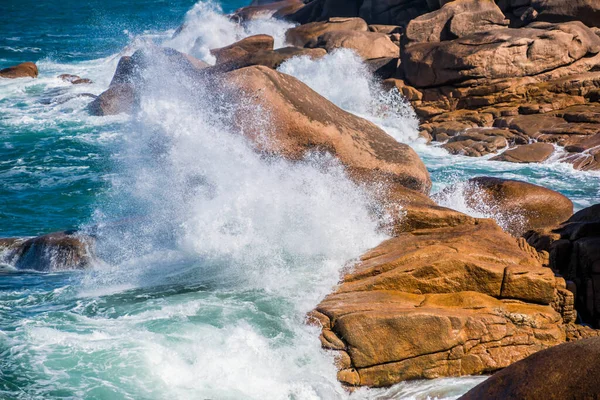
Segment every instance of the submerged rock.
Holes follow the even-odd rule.
[[[6,68],[0,70],[0,78],[10,78],[10,79],[27,77],[36,78],[38,77],[38,69],[34,62],[26,62],[17,65]]]
[[[93,83],[90,79],[84,78],[82,78],[76,75],[68,74],[62,74],[58,76],[58,78],[70,83],[75,84],[89,84]]]
[[[460,398],[462,400],[510,400],[541,399],[555,400],[570,399],[597,399],[600,392],[600,372],[597,366],[597,361],[600,357],[600,338],[594,337],[560,345],[534,354],[493,375]]]
[[[6,238],[0,239],[0,261],[17,269],[27,269],[39,271],[52,271],[74,269],[81,269],[89,267],[93,258],[93,252],[92,248],[94,241],[92,237],[72,231],[64,231],[31,238]]]

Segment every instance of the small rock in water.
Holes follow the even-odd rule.
[[[26,62],[0,70],[0,78],[7,78],[11,79],[18,78],[22,78],[26,77],[37,78],[38,74],[38,69],[34,62]]]
[[[82,78],[76,75],[68,74],[62,74],[57,77],[64,81],[69,82],[73,84],[89,84],[93,83],[92,80],[86,78]]]

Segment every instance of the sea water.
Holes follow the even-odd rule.
[[[4,0],[0,5],[0,67],[33,60],[40,66],[39,79],[0,80],[0,236],[26,236],[76,228],[96,234],[99,260],[90,271],[41,273],[4,268],[0,280],[0,397],[8,399],[399,399],[456,398],[484,378],[474,377],[402,383],[386,389],[361,389],[349,395],[337,381],[332,355],[320,348],[317,329],[304,324],[305,315],[327,294],[359,255],[386,238],[372,214],[373,200],[362,189],[351,182],[334,158],[314,154],[297,163],[258,156],[231,123],[229,103],[201,82],[173,76],[158,62],[147,71],[152,83],[144,90],[139,112],[132,116],[91,117],[86,105],[108,86],[120,57],[155,43],[175,48],[213,63],[209,50],[257,33],[271,34],[282,47],[288,23],[264,19],[241,28],[223,16],[245,2],[225,1],[220,4],[179,0],[129,0],[59,1]],[[296,77],[340,107],[375,122],[396,139],[415,147],[431,172],[434,192],[480,174],[513,178],[541,184],[571,197],[577,209],[600,201],[600,175],[576,171],[554,159],[541,164],[519,165],[450,155],[418,138],[418,124],[413,109],[397,94],[385,93],[353,52],[342,50],[315,61],[303,57],[287,61],[279,69]],[[72,85],[56,77],[65,72],[94,80],[91,85]],[[458,190],[446,199],[447,205],[471,213]],[[256,119],[263,115],[260,109],[249,110]],[[184,28],[174,37],[175,29],[185,22]]]

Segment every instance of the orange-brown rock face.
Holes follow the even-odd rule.
[[[573,297],[565,288],[564,280],[555,277],[553,272],[539,263],[539,255],[523,241],[518,241],[501,230],[492,220],[471,220],[457,225],[434,229],[420,229],[400,234],[366,253],[337,289],[322,302],[312,315],[323,325],[322,346],[338,353],[340,373],[337,378],[347,385],[388,386],[404,380],[478,374],[501,369],[535,352],[566,341],[566,323],[572,323]]]
[[[6,68],[0,70],[0,78],[9,78],[11,79],[28,77],[35,78],[38,76],[38,69],[36,65],[32,62],[26,62],[18,65]]]
[[[257,143],[261,150],[278,154],[293,159],[300,159],[310,150],[329,152],[337,157],[351,172],[375,174],[423,193],[428,193],[431,184],[428,172],[418,155],[408,146],[399,143],[372,123],[344,111],[313,91],[297,79],[262,66],[257,66],[236,70],[222,75],[225,82],[242,103],[251,95],[253,99],[251,112],[256,112],[258,105],[262,113],[262,117],[268,119],[268,125],[247,117],[248,110],[240,104],[236,120],[247,136]]]

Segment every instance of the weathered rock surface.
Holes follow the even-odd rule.
[[[331,18],[327,21],[310,23],[286,30],[286,42],[294,46],[303,47],[310,43],[315,41],[322,35],[329,32],[340,31],[347,31],[368,32],[368,25],[362,18],[337,18]]]
[[[236,123],[241,125],[246,135],[256,143],[261,150],[278,154],[293,159],[301,159],[308,150],[329,152],[335,156],[354,173],[373,173],[423,193],[428,193],[431,183],[427,170],[418,156],[409,146],[399,143],[373,124],[344,111],[313,91],[295,78],[261,66],[256,66],[236,70],[223,75],[224,84],[229,86],[234,93],[243,93],[242,97],[253,96],[255,100],[251,110],[245,109],[240,103]],[[259,107],[264,116],[269,116],[269,125],[256,124],[254,119],[244,118],[247,112],[257,112],[255,107]],[[264,135],[268,137],[269,141],[261,140]],[[261,92],[260,96],[253,95]]]
[[[82,78],[76,75],[68,74],[62,74],[57,77],[62,80],[73,84],[89,84],[93,83],[90,79],[86,78]]]
[[[550,267],[555,271],[574,283],[574,288],[576,303],[576,307],[583,320],[591,324],[596,328],[600,327],[600,205],[595,205],[578,212],[564,223],[554,228],[527,232],[525,236],[529,244],[541,251],[548,251],[550,255]]]
[[[320,48],[302,48],[290,46],[273,50],[266,50],[249,53],[242,51],[237,52],[237,57],[232,55],[228,61],[206,69],[208,71],[221,72],[225,72],[250,66],[261,65],[272,69],[276,69],[284,62],[292,58],[306,56],[312,59],[317,59],[327,55],[327,50]]]
[[[260,34],[247,37],[237,42],[225,47],[210,50],[211,54],[216,57],[216,63],[219,64],[227,62],[240,57],[240,55],[246,55],[260,51],[272,51],[274,47],[274,37],[264,34]]]
[[[511,400],[546,399],[551,400],[574,399],[597,399],[600,392],[600,374],[597,367],[597,361],[600,356],[600,338],[595,337],[581,340],[576,342],[563,344],[534,354],[495,374],[460,398],[464,400],[478,400],[482,399],[497,400]]]
[[[507,27],[509,22],[495,3],[489,0],[454,0],[446,4],[439,10],[421,16],[411,20],[407,27],[405,35],[408,43],[419,42],[438,42],[460,38],[471,34],[485,32]]]
[[[564,280],[555,278],[551,270],[540,266],[537,251],[501,231],[493,221],[472,219],[450,227],[431,229],[419,229],[399,234],[364,255],[351,273],[347,274],[337,291],[327,297],[311,315],[323,326],[321,341],[324,347],[340,354],[338,379],[348,385],[388,386],[404,380],[473,374],[496,371],[537,351],[566,341],[564,324],[572,321],[573,298],[565,288]],[[559,302],[559,292],[567,297]]]
[[[502,225],[510,233],[517,237],[530,230],[553,227],[569,219],[573,213],[573,203],[565,196],[552,190],[536,185],[515,180],[487,177],[478,177],[469,180],[465,187],[463,195],[467,204],[472,208],[487,213],[491,213],[502,217]]]
[[[454,40],[435,43],[423,42],[414,43],[407,46],[403,55],[402,63],[407,80],[416,87],[440,86],[446,84],[453,84],[471,79],[492,79],[531,76],[569,65],[585,57],[589,57],[600,52],[600,38],[580,22],[571,22],[562,24],[536,23],[520,29],[504,28],[472,34]],[[411,22],[406,31],[411,32]]]
[[[31,238],[0,238],[0,262],[10,265],[18,269],[30,269],[38,271],[51,271],[73,269],[80,269],[89,267],[93,258],[93,237],[73,232],[59,232]]]
[[[17,65],[6,68],[0,70],[0,78],[7,78],[11,79],[28,77],[33,78],[37,78],[38,74],[38,69],[36,65],[32,62],[26,62]]]
[[[398,46],[394,44],[386,34],[366,31],[332,31],[319,36],[317,40],[308,44],[307,47],[320,47],[326,49],[328,53],[340,48],[346,48],[354,50],[360,56],[364,59],[393,58],[398,58],[400,54],[400,50]]]
[[[534,143],[526,145],[522,145],[508,150],[500,155],[493,158],[490,160],[499,161],[504,161],[516,163],[538,163],[547,160],[554,152],[554,146],[549,143]]]

